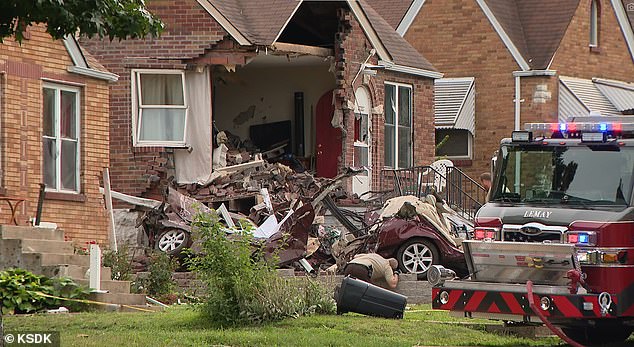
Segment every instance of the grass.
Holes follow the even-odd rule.
[[[486,333],[483,323],[492,324],[488,321],[470,320],[465,324],[441,311],[431,311],[428,305],[414,307],[406,313],[403,321],[368,317],[354,314],[347,314],[340,316],[315,316],[290,319],[266,325],[224,329],[215,329],[202,319],[197,312],[189,307],[175,307],[159,313],[86,313],[55,315],[30,315],[5,317],[5,332],[34,331],[61,331],[62,346],[208,346],[212,345],[233,346],[444,346],[550,346],[564,345],[559,339],[553,337],[530,339]]]

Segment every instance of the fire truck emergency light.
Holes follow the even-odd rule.
[[[532,132],[528,131],[513,131],[512,134],[512,141],[515,142],[532,142]]]

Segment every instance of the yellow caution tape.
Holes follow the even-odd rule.
[[[102,305],[107,306],[112,306],[114,305],[131,309],[146,312],[156,312],[151,310],[123,304],[117,304],[100,302],[92,300],[84,299],[77,299],[65,298],[39,292],[31,292],[45,297],[66,301],[70,301],[88,304]]]

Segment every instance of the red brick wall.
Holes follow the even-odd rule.
[[[102,169],[108,165],[109,156],[108,149],[109,140],[108,129],[108,100],[109,94],[107,82],[67,72],[72,63],[62,41],[53,41],[42,27],[30,27],[30,40],[24,40],[21,45],[8,38],[0,46],[1,96],[0,107],[2,144],[1,148],[2,166],[1,183],[7,195],[27,197],[28,201],[19,208],[18,220],[24,225],[29,218],[35,216],[39,190],[39,183],[43,182],[42,169],[42,87],[45,79],[60,84],[79,85],[81,97],[81,135],[80,140],[81,172],[80,181],[82,202],[47,198],[44,202],[42,220],[57,223],[59,227],[65,230],[66,235],[82,243],[92,239],[106,244],[108,237],[108,226],[102,198],[99,188]],[[0,222],[7,223],[9,209],[5,202],[0,202]]]
[[[476,107],[475,133],[472,162],[461,168],[470,176],[477,179],[480,173],[489,170],[491,156],[498,147],[501,138],[510,136],[514,126],[514,79],[512,72],[520,69],[519,67],[475,1],[471,0],[427,0],[420,13],[404,36],[406,40],[422,53],[433,65],[447,77],[475,77]]]
[[[569,26],[551,65],[551,69],[557,70],[559,75],[586,78],[600,77],[631,82],[634,81],[634,64],[610,1],[606,0],[600,0],[601,13],[600,18],[599,45],[597,49],[590,49],[589,44],[590,0],[582,0]]]
[[[372,47],[359,24],[349,11],[341,11],[342,25],[336,46],[337,66],[338,88],[337,92],[339,105],[343,110],[344,114],[345,126],[343,149],[342,167],[353,166],[354,145],[354,115],[345,100],[354,101],[354,91],[359,87],[365,84],[370,92],[373,109],[378,106],[383,109],[384,103],[385,82],[394,82],[406,84],[412,86],[412,97],[414,156],[414,165],[426,165],[434,161],[434,137],[435,133],[433,127],[433,79],[382,70],[378,71],[375,76],[369,77],[360,74],[353,85],[351,84],[362,64],[367,58]],[[384,112],[371,115],[371,163],[373,168],[372,187],[373,191],[379,189],[381,170],[384,166]],[[379,59],[375,56],[370,59],[369,64],[377,64]]]
[[[82,45],[88,50],[105,66],[112,72],[120,76],[119,81],[110,87],[111,128],[110,135],[111,143],[110,158],[112,185],[114,190],[137,196],[146,195],[158,173],[168,170],[166,157],[168,156],[164,148],[134,148],[132,144],[132,117],[130,84],[131,70],[137,68],[185,69],[184,60],[201,56],[214,45],[221,41],[227,34],[195,0],[154,0],[146,2],[148,9],[162,19],[165,25],[165,30],[160,38],[137,40],[113,41],[93,39],[89,40],[82,40]]]

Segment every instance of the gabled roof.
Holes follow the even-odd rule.
[[[432,71],[437,71],[433,65],[425,58],[390,26],[383,17],[382,17],[364,0],[358,0],[363,10],[379,38],[390,54],[394,63],[397,64]]]
[[[406,13],[414,0],[366,0],[367,3],[379,13],[392,28],[396,29],[403,19]]]
[[[298,0],[197,0],[199,4],[227,30],[241,45],[260,45],[269,46],[274,44],[282,32],[304,1]],[[379,57],[388,63],[422,70],[436,72],[432,64],[397,33],[394,28],[382,17],[365,0],[355,0],[354,6],[347,1],[341,1],[342,4],[348,3],[356,16],[366,17],[358,19],[365,33],[377,34],[373,44],[382,46],[376,47],[379,52],[386,51],[389,58],[383,54]],[[363,10],[359,14],[357,5]]]
[[[626,43],[630,52],[633,60],[634,58],[634,0],[612,0],[613,6],[615,10],[618,22],[625,37]]]
[[[533,0],[529,1],[515,0],[484,0],[495,17],[531,69],[536,70],[547,69],[569,25],[580,2],[579,0]]]
[[[207,1],[212,5],[242,34],[254,45],[269,45],[275,42],[279,34],[292,15],[301,4],[301,1],[295,0],[200,0]]]

